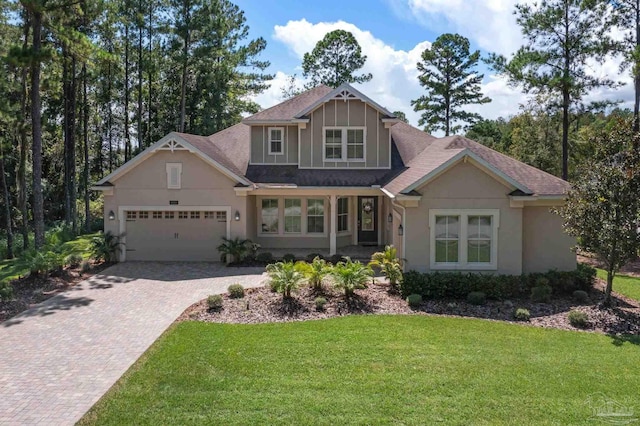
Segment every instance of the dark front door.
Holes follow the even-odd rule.
[[[358,197],[358,243],[364,245],[378,245],[378,226],[377,222],[378,201],[378,197]]]

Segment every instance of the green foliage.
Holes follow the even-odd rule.
[[[76,253],[72,253],[72,254],[67,255],[64,260],[64,264],[69,267],[76,268],[80,265],[83,260],[82,256]]]
[[[14,292],[13,290],[13,286],[8,282],[1,282],[0,280],[0,301],[9,301],[13,299]]]
[[[411,294],[406,297],[406,301],[409,306],[413,308],[415,308],[419,307],[422,303],[422,296],[418,294]]]
[[[323,259],[316,257],[309,263],[305,262],[298,262],[297,266],[311,287],[316,290],[321,290],[325,278],[331,273],[332,267]]]
[[[334,286],[339,289],[343,290],[347,299],[351,297],[356,289],[364,289],[373,276],[373,272],[370,267],[363,265],[359,261],[353,262],[350,258],[346,258],[346,261],[338,262],[334,267],[331,273],[334,280]]]
[[[245,294],[245,292],[244,288],[241,284],[237,283],[233,284],[231,284],[227,289],[230,298],[243,298]]]
[[[587,314],[581,311],[575,310],[571,310],[568,314],[568,319],[571,325],[577,328],[586,328],[589,324],[589,319]]]
[[[475,305],[484,305],[486,302],[486,294],[483,292],[477,291],[473,291],[469,293],[468,292],[466,299],[468,303]]]
[[[485,293],[488,299],[501,300],[529,296],[532,288],[538,284],[541,278],[546,280],[553,290],[553,294],[560,295],[571,295],[574,290],[588,290],[592,287],[595,280],[595,269],[585,265],[578,265],[577,270],[568,272],[550,271],[544,274],[535,273],[518,276],[510,275],[496,275],[473,273],[445,272],[422,273],[412,270],[404,274],[404,279],[400,286],[401,296],[406,297],[411,294],[419,294],[428,299],[464,299],[470,291],[479,291]]]
[[[293,262],[278,262],[277,263],[268,265],[266,268],[270,284],[272,290],[277,292],[283,294],[283,298],[290,298],[292,292],[298,289],[304,280],[304,275],[299,270]]]
[[[589,300],[589,296],[587,292],[582,290],[575,290],[572,295],[575,301],[579,303],[587,303]]]
[[[85,274],[89,272],[92,268],[92,267],[91,263],[87,260],[83,260],[80,264],[80,272],[83,274]]]
[[[553,291],[552,287],[548,284],[549,280],[545,278],[538,279],[536,284],[531,290],[531,300],[536,303],[547,303],[551,300],[551,296]]]
[[[403,281],[402,265],[400,260],[397,256],[397,249],[391,245],[386,245],[384,252],[377,252],[373,254],[371,260],[368,265],[371,267],[379,269],[388,281],[393,289],[397,289],[398,285]]]
[[[256,260],[259,262],[269,264],[269,263],[273,263],[274,259],[273,253],[269,252],[261,252],[256,255]]]
[[[222,238],[223,242],[217,248],[221,256],[221,261],[230,263],[233,262],[238,262],[242,261],[242,260],[249,250],[249,244],[251,244],[251,240],[247,239],[242,239],[238,237],[231,239],[224,237]]]
[[[324,258],[321,254],[317,253],[311,253],[306,256],[306,262],[310,263],[314,261],[314,259],[318,258],[324,260]]]
[[[323,311],[325,306],[327,302],[326,298],[322,297],[316,297],[314,300],[315,307],[317,311]]]
[[[212,310],[216,311],[222,309],[223,305],[223,298],[221,295],[217,294],[215,295],[209,295],[207,299],[207,305],[210,310]]]
[[[335,88],[344,83],[361,83],[371,80],[372,74],[354,74],[365,65],[367,57],[362,52],[361,47],[351,32],[343,30],[335,30],[326,34],[324,38],[317,43],[312,52],[304,54],[302,65],[303,76],[310,80],[309,86],[313,87],[322,84]]]
[[[32,275],[43,277],[56,270],[60,270],[64,262],[64,256],[60,253],[50,250],[44,249],[39,251],[31,250],[23,253],[22,257],[18,260],[19,264]]]
[[[513,316],[518,321],[529,321],[530,319],[530,313],[528,309],[523,308],[519,308],[517,309],[516,309]]]
[[[329,262],[335,265],[336,264],[340,262],[345,260],[346,258],[344,255],[340,254],[334,254],[329,258]]]
[[[640,140],[640,136],[633,132],[630,121],[620,120],[611,128],[602,130],[593,136],[593,162],[581,170],[581,178],[573,184],[564,207],[558,210],[564,221],[564,228],[567,233],[578,238],[578,245],[581,249],[594,254],[603,262],[608,273],[604,304],[610,304],[613,278],[622,266],[636,257],[640,246],[640,235],[637,231],[638,216],[640,209],[639,197],[640,189],[640,156],[637,150],[633,149],[632,142]]]
[[[481,92],[481,83],[484,76],[477,73],[475,69],[480,59],[480,51],[470,52],[469,40],[458,34],[443,34],[437,38],[433,44],[422,53],[422,61],[417,64],[420,84],[424,87],[427,93],[411,102],[416,112],[423,111],[419,122],[419,126],[425,126],[426,131],[434,131],[443,130],[446,136],[459,131],[462,127],[461,123],[473,123],[481,119],[480,114],[468,112],[463,109],[466,105],[487,103],[491,101],[488,97],[483,96]]]
[[[96,261],[111,262],[115,262],[119,253],[121,252],[123,245],[119,237],[110,232],[101,233],[91,239],[91,255]]]
[[[285,262],[294,262],[296,261],[296,257],[294,254],[290,253],[287,253],[282,256],[282,261]]]

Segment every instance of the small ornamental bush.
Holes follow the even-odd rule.
[[[273,253],[269,252],[261,252],[256,255],[256,260],[259,262],[268,264],[273,263],[274,259]]]
[[[305,258],[305,260],[309,263],[313,262],[313,260],[317,258],[322,259],[324,259],[323,255],[322,255],[318,253],[310,253],[312,254],[308,254]]]
[[[581,311],[575,310],[571,310],[568,315],[568,319],[571,325],[577,328],[586,328],[589,323],[587,314]]]
[[[329,262],[335,265],[345,260],[345,257],[341,254],[334,254],[329,258]]]
[[[241,285],[237,283],[230,285],[228,288],[229,297],[234,299],[239,298],[243,298],[245,294],[244,291],[244,287]]]
[[[282,260],[284,262],[294,262],[296,261],[296,257],[294,254],[288,253],[283,255]]]
[[[296,267],[304,276],[311,287],[315,290],[321,290],[325,279],[332,271],[332,265],[327,264],[325,260],[319,257],[316,257],[309,262],[300,261],[296,263]]]
[[[90,262],[87,260],[83,260],[80,264],[80,271],[82,274],[87,273],[91,270],[92,266]]]
[[[514,315],[513,315],[515,320],[520,321],[529,321],[530,319],[530,311],[524,308],[519,308],[515,310]]]
[[[589,297],[588,293],[582,290],[577,290],[573,292],[573,298],[576,302],[581,303],[586,303],[589,301]]]
[[[222,308],[223,304],[223,297],[220,295],[209,295],[207,299],[207,304],[209,309],[212,310],[219,310]]]
[[[413,308],[416,308],[420,306],[422,302],[422,296],[418,294],[412,294],[408,296],[407,296],[406,300],[409,306]]]
[[[293,291],[297,290],[305,279],[304,275],[300,272],[298,267],[293,262],[278,262],[274,264],[267,265],[266,270],[269,277],[269,285],[272,290],[282,294],[284,299],[290,298]]]
[[[13,297],[13,287],[10,283],[6,282],[0,282],[0,301],[8,301],[12,299]]]
[[[322,297],[316,297],[314,301],[315,305],[317,311],[323,311],[325,306],[327,302],[326,298]]]
[[[72,268],[76,268],[80,265],[83,260],[82,256],[78,254],[74,253],[67,255],[64,261],[65,265],[70,267]]]
[[[550,300],[552,292],[552,288],[547,284],[541,284],[537,285],[531,289],[531,300],[536,303],[548,303]],[[539,282],[543,282],[541,279]]]
[[[477,291],[469,292],[466,299],[468,303],[475,305],[482,305],[486,303],[486,294],[483,292]]]
[[[358,261],[353,262],[350,258],[346,258],[346,261],[337,263],[331,272],[334,282],[334,287],[343,290],[347,300],[353,296],[355,289],[364,289],[373,276],[373,272],[371,268],[362,264]]]

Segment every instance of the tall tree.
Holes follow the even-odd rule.
[[[426,126],[426,131],[444,130],[446,136],[458,131],[464,126],[456,123],[467,123],[472,124],[482,118],[479,114],[466,111],[463,107],[473,104],[483,104],[492,101],[487,97],[483,96],[480,85],[484,76],[475,71],[480,59],[480,51],[470,52],[469,40],[458,34],[443,34],[437,38],[433,44],[422,53],[422,61],[417,64],[420,84],[427,90],[426,94],[412,101],[415,112],[424,111],[419,121],[419,126]]]
[[[522,85],[526,93],[545,93],[554,95],[559,98],[562,111],[562,178],[568,180],[569,139],[570,112],[592,88],[605,86],[612,87],[617,85],[609,79],[595,77],[587,72],[587,63],[590,59],[601,61],[610,53],[613,45],[609,36],[610,23],[602,18],[606,13],[605,4],[594,2],[590,0],[544,0],[538,6],[527,4],[517,4],[516,9],[517,22],[525,39],[525,45],[520,48],[509,61],[504,56],[492,55],[492,62],[495,69],[508,77],[511,83]]]
[[[355,73],[364,66],[367,56],[362,54],[361,47],[352,33],[344,30],[335,30],[326,34],[323,39],[319,41],[310,53],[305,53],[302,61],[303,76],[310,80],[309,87],[313,87],[322,84],[335,88],[344,83],[363,83],[372,79],[372,73],[356,75]]]

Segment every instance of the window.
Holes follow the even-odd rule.
[[[187,219],[188,217],[188,212],[184,211],[179,211],[178,214],[178,219]]]
[[[126,219],[129,220],[135,220],[136,218],[136,211],[127,211],[126,214]]]
[[[204,214],[204,219],[214,219],[215,217],[215,213],[217,213],[218,212],[209,211],[205,211]]]
[[[430,263],[432,269],[458,269],[481,270],[497,270],[497,244],[499,221],[499,210],[471,210],[430,210],[429,222],[431,238],[431,250]]]
[[[216,220],[219,222],[226,222],[227,220],[227,215],[225,211],[217,211],[216,214]]]
[[[262,199],[261,218],[262,218],[261,225],[261,229],[262,233],[278,233],[279,229],[278,218],[278,199]]]
[[[320,199],[307,199],[307,233],[324,233],[324,200]]]
[[[198,211],[193,211],[191,212],[190,213],[190,218],[193,219],[200,219],[200,212]]]
[[[138,213],[138,217],[141,219],[148,219],[149,215],[148,211],[141,211],[139,212]]]
[[[302,207],[300,199],[285,199],[284,220],[284,233],[300,233],[302,229],[301,225]]]
[[[284,128],[280,127],[271,127],[268,129],[269,135],[269,149],[268,151],[270,155],[277,154],[283,154],[284,134]]]
[[[180,189],[181,187],[182,163],[166,163],[167,181],[167,189]]]
[[[164,218],[167,219],[174,219],[174,212],[172,211],[166,211],[164,214]]]
[[[325,129],[325,160],[342,160],[342,129]]]
[[[160,211],[153,211],[152,214],[152,218],[155,219],[162,219],[162,212]]]
[[[337,203],[337,231],[340,232],[348,231],[348,222],[349,198],[338,198]]]
[[[364,129],[347,129],[347,160],[364,160]]]
[[[325,161],[365,161],[365,128],[341,127],[324,128],[324,157]]]

